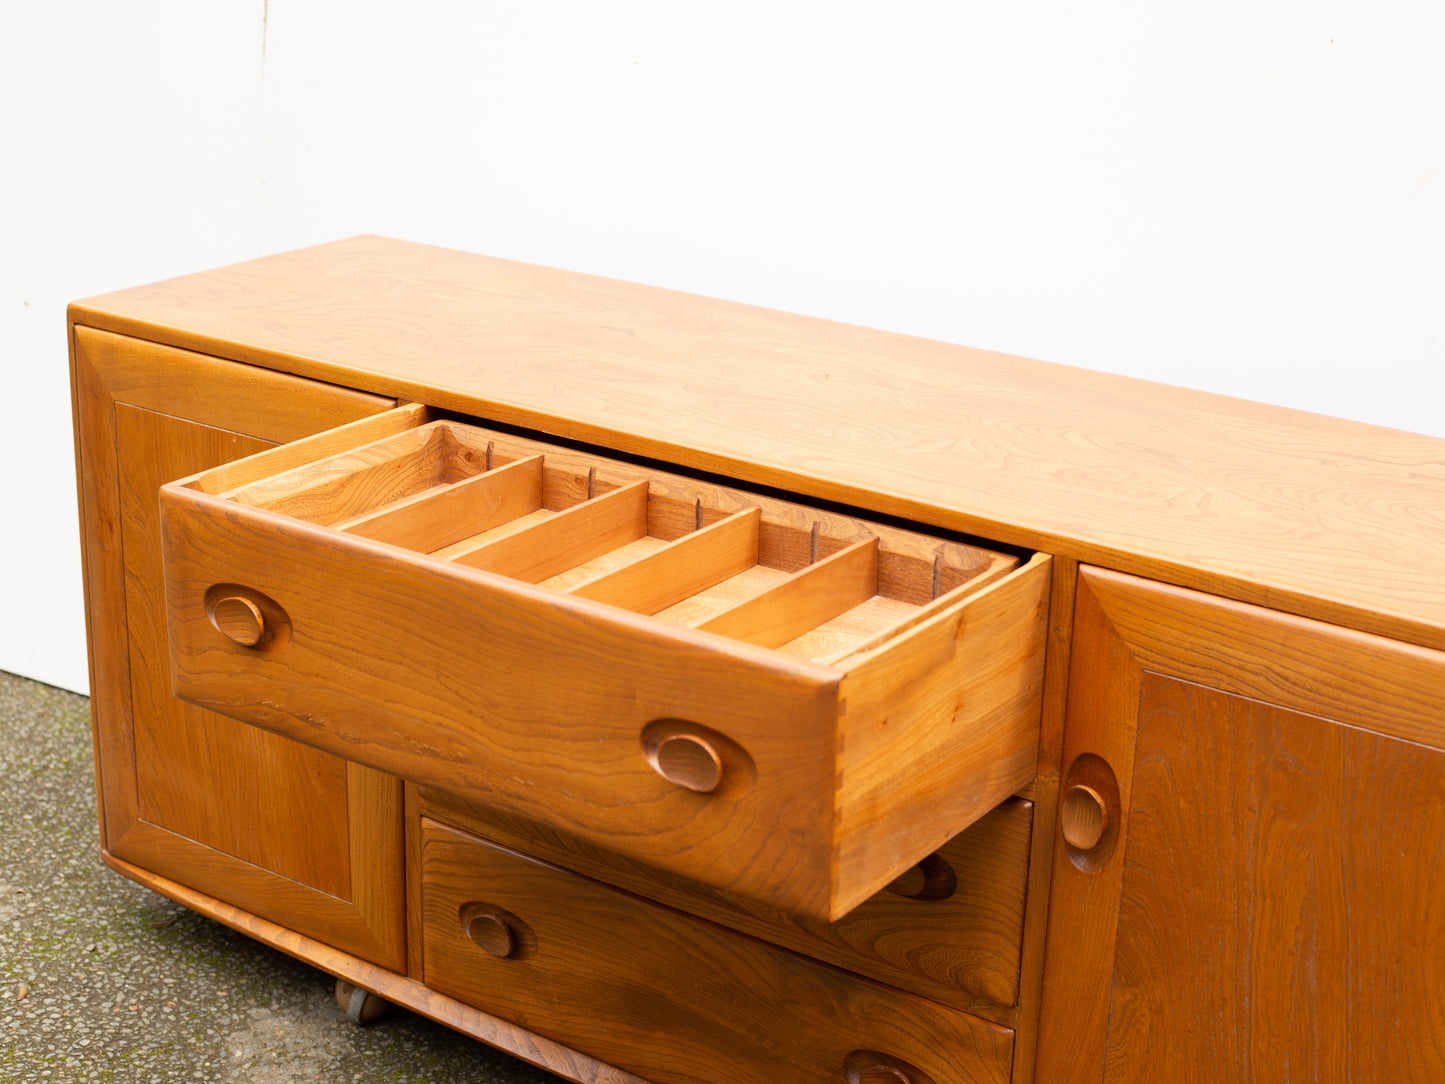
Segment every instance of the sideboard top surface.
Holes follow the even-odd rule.
[[[1147,382],[602,278],[377,237],[359,237],[105,295],[72,305],[72,322],[492,419],[1119,569],[1445,649],[1445,440]]]

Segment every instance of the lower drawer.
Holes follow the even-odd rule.
[[[1008,1023],[993,1014],[1017,1005],[1034,803],[1016,796],[1008,799],[841,919],[831,922],[783,913],[750,899],[679,879],[625,860],[610,851],[435,790],[420,789],[421,813],[502,846],[532,855],[619,888],[946,1005]]]
[[[1008,1081],[1013,1043],[1012,1031],[810,960],[422,819],[422,867],[424,980],[435,989],[660,1084],[876,1084],[945,1084]]]

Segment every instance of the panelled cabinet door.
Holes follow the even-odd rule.
[[[1079,580],[1054,865],[1037,1080],[1051,1082],[1445,1080],[1445,654],[1102,571],[1084,570]]]
[[[400,781],[179,701],[171,695],[160,557],[159,487],[170,480],[388,408],[392,401],[88,328],[74,328],[76,410],[95,724],[103,843],[108,854],[385,967],[405,969]]]

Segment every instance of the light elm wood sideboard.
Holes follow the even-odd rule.
[[[667,1084],[1445,1080],[1445,441],[1112,376],[400,241],[360,237],[87,300],[69,310],[103,857],[122,874],[345,980],[577,1081]]]

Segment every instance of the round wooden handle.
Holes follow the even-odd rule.
[[[504,917],[494,914],[480,914],[470,919],[466,926],[467,936],[482,949],[498,957],[504,958],[510,956],[516,947],[516,937],[510,925]]]
[[[260,643],[266,632],[265,618],[260,608],[250,599],[239,596],[227,596],[216,600],[212,612],[212,620],[218,630],[232,641],[243,646],[253,647]]]
[[[718,787],[722,780],[723,760],[715,746],[702,736],[684,733],[671,735],[660,742],[656,750],[655,769],[668,781],[678,786],[700,793],[710,793]]]
[[[870,1050],[855,1050],[848,1054],[844,1062],[844,1077],[848,1084],[934,1084],[929,1076],[906,1062],[884,1053]]]
[[[880,1064],[866,1067],[861,1069],[857,1077],[858,1084],[913,1084],[911,1076],[899,1067]]]
[[[887,891],[906,898],[916,898],[925,891],[927,884],[927,876],[921,864],[915,864],[884,887]]]
[[[899,896],[924,902],[940,901],[950,898],[957,889],[957,877],[951,865],[936,852],[927,856],[914,866],[905,871],[886,886],[885,890]]]
[[[1064,838],[1069,845],[1081,851],[1087,851],[1095,847],[1103,837],[1108,827],[1108,814],[1106,802],[1101,794],[1092,787],[1081,783],[1074,783],[1067,786],[1062,803],[1061,828]]]

